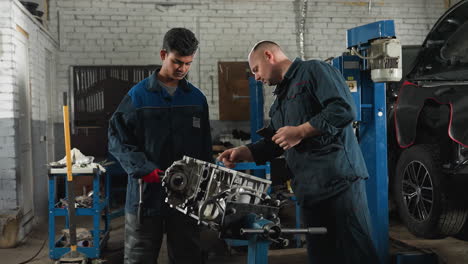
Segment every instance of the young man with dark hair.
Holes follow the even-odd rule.
[[[271,41],[261,41],[254,46],[248,57],[250,67],[257,80],[269,85],[276,85],[275,94],[276,98],[270,110],[270,127],[277,131],[271,139],[263,139],[256,143],[227,150],[218,157],[227,167],[234,167],[234,163],[242,160],[253,161],[260,164],[284,154],[288,166],[293,174],[293,189],[303,212],[302,219],[306,227],[326,226],[327,234],[323,236],[306,235],[309,263],[320,264],[336,264],[341,263],[358,264],[379,264],[379,260],[370,233],[370,219],[364,179],[368,178],[368,172],[358,143],[352,128],[352,122],[355,118],[355,109],[354,102],[344,79],[338,71],[329,64],[317,60],[303,61],[297,58],[293,62],[288,58],[277,44]]]
[[[207,161],[212,161],[212,149],[207,100],[202,92],[185,79],[198,47],[198,40],[190,30],[183,28],[174,28],[166,32],[160,54],[163,66],[149,77],[134,86],[124,98],[109,122],[109,151],[120,163],[128,175],[125,215],[125,238],[124,263],[156,263],[164,234],[166,231],[168,253],[170,263],[202,263],[199,232],[196,221],[174,209],[169,208],[164,201],[165,193],[160,180],[161,174],[175,161],[180,159],[185,155]],[[143,214],[141,218],[137,216],[140,194],[143,201]],[[139,181],[142,185],[141,195]]]

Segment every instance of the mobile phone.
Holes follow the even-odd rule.
[[[276,131],[270,127],[268,126],[269,127],[264,127],[256,131],[256,133],[266,139],[272,140],[270,139],[275,135]]]

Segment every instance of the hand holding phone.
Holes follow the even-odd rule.
[[[275,135],[276,131],[270,127],[268,126],[269,127],[264,127],[256,131],[256,133],[266,139],[271,140],[271,138]]]

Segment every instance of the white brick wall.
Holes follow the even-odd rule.
[[[56,39],[27,12],[18,1],[12,0],[13,4],[13,19],[12,24],[13,28],[17,25],[24,29],[28,34],[29,61],[31,90],[32,110],[32,121],[47,121],[48,114],[46,105],[49,87],[46,87],[46,72],[51,70],[47,68],[46,57],[48,51],[53,55],[47,59],[49,59],[55,62],[58,45]],[[61,103],[58,102],[51,107],[61,111]],[[56,79],[55,72],[52,72],[52,78]],[[61,115],[56,116],[57,120],[60,120]],[[57,96],[58,98],[62,98],[61,96]]]
[[[211,119],[218,119],[218,108],[217,65],[218,61],[244,61],[253,43],[263,39],[269,39],[277,41],[291,58],[298,56],[299,52],[297,39],[298,23],[300,16],[301,1],[289,0],[277,0],[273,1],[261,0],[242,1],[222,0],[185,0],[166,5],[156,4],[149,0],[143,1],[122,0],[118,1],[100,0],[89,1],[59,0],[50,0],[51,29],[57,36],[60,32],[61,51],[59,55],[59,87],[68,87],[69,82],[67,69],[70,65],[89,64],[157,64],[161,62],[158,55],[164,32],[173,27],[187,27],[195,32],[201,43],[197,60],[191,70],[191,81],[202,89],[211,102],[211,91],[214,91],[214,103],[210,105]],[[416,0],[408,1],[400,0],[372,2],[370,12],[367,1],[317,0],[308,2],[305,38],[305,54],[307,58],[323,59],[341,54],[345,47],[345,35],[348,28],[383,19],[395,19],[398,36],[404,44],[420,44],[431,26],[444,11],[443,0]],[[265,105],[267,109],[273,98],[268,94]],[[215,78],[213,90],[209,79],[212,74]]]
[[[13,85],[14,81],[12,64],[14,60],[13,55],[14,50],[12,25],[11,3],[3,1],[0,6],[0,30],[1,34],[0,41],[0,127],[0,160],[3,160],[0,164],[0,209],[11,209],[17,207],[16,194],[16,182],[15,167],[16,165],[15,156],[14,145],[14,135],[15,135],[13,118],[14,114],[12,103],[14,98]]]
[[[19,42],[17,35],[17,25],[28,33],[29,75],[29,81],[31,89],[31,124],[33,131],[33,169],[36,187],[40,183],[45,188],[41,192],[43,200],[47,201],[46,175],[44,157],[46,157],[46,144],[38,139],[42,135],[46,135],[45,123],[49,114],[47,110],[47,100],[48,92],[45,78],[47,69],[46,62],[46,50],[56,53],[56,45],[51,35],[44,30],[17,0],[2,0],[0,7],[0,135],[0,210],[13,210],[21,207],[21,194],[18,193],[20,189],[18,185],[19,167],[22,162],[17,152],[18,142],[17,135],[19,135],[18,124],[19,113],[17,77],[18,72],[15,51]],[[53,72],[51,78],[56,79]]]
[[[346,30],[350,28],[380,20],[391,19],[395,21],[396,32],[398,37],[403,45],[413,45],[422,44],[426,35],[436,21],[445,10],[444,5],[444,1],[432,0],[414,0],[410,1],[396,0],[391,1],[371,2],[370,11],[368,2],[318,1],[309,2],[306,23],[305,48],[306,58],[324,59],[329,57],[336,56],[346,49]]]
[[[156,5],[152,3],[144,4],[139,0],[137,4],[130,1],[82,1],[79,8],[74,1],[61,1],[51,1],[51,14],[59,12],[60,19],[51,20],[51,30],[56,33],[63,32],[60,36],[61,50],[59,57],[60,69],[64,69],[63,73],[58,73],[59,86],[67,86],[69,82],[66,70],[70,65],[89,64],[160,64],[159,53],[164,33],[172,27],[186,27],[194,31],[200,41],[200,51],[192,67],[190,75],[191,81],[202,90],[211,102],[211,91],[214,90],[214,104],[210,105],[211,119],[218,119],[217,65],[218,61],[238,61],[245,60],[251,46],[259,40],[270,38],[273,33],[278,32],[286,39],[293,39],[294,41],[284,43],[286,51],[296,53],[294,29],[295,25],[294,11],[290,1],[275,1],[278,11],[272,11],[270,6],[267,10],[257,11],[253,9],[269,4],[269,1],[245,2],[239,3],[231,1],[186,1],[188,4],[178,4],[171,6]],[[278,15],[273,24],[268,21],[274,13]],[[209,75],[215,76],[213,90]]]

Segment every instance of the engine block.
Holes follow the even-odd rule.
[[[219,231],[226,237],[238,236],[238,229],[242,226],[242,222],[246,215],[253,213],[274,222],[279,223],[278,213],[279,207],[277,202],[270,199],[267,193],[272,181],[203,161],[185,156],[181,160],[174,162],[166,171],[162,181],[167,193],[166,202],[172,207],[194,218],[200,223],[207,225],[212,229]]]

